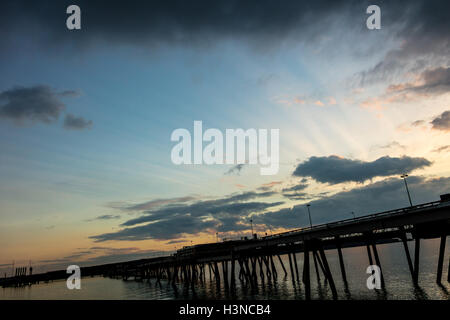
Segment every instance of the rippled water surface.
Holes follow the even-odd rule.
[[[237,279],[236,290],[232,292],[223,288],[223,284],[219,289],[214,280],[210,282],[208,272],[206,276],[206,283],[198,283],[194,289],[184,287],[182,283],[173,286],[162,280],[161,285],[155,284],[155,280],[140,282],[119,280],[100,277],[88,278],[82,278],[81,290],[68,290],[65,281],[58,281],[19,288],[0,288],[0,299],[158,299],[162,300],[183,299],[304,299],[304,285],[293,280],[289,275],[285,277],[278,259],[274,259],[278,273],[278,279],[275,283],[266,281],[263,283],[258,277],[258,286],[255,290],[244,285]],[[343,249],[348,285],[348,290],[345,289],[340,273],[338,258],[336,250],[327,250],[326,254],[337,287],[339,299],[431,299],[450,300],[450,285],[447,281],[450,242],[447,238],[442,286],[436,284],[436,275],[439,240],[421,240],[419,287],[413,287],[402,243],[386,244],[377,246],[383,270],[386,286],[385,290],[369,290],[366,285],[366,281],[369,275],[365,273],[368,263],[367,251],[364,247]],[[318,283],[311,258],[311,278],[312,298],[317,299],[332,299],[331,292],[323,277]],[[300,276],[303,265],[303,257],[301,253],[296,255]],[[281,257],[289,274],[289,263],[287,256]],[[409,244],[413,256],[413,244]]]

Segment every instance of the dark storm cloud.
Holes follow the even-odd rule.
[[[352,181],[361,183],[376,177],[381,177],[411,172],[411,171],[431,165],[431,162],[424,158],[415,158],[404,156],[399,158],[386,156],[371,162],[367,162],[359,160],[354,160],[343,158],[336,156],[329,156],[327,157],[312,157],[297,166],[293,174],[294,176],[305,177],[310,177],[319,182],[335,184],[339,183]]]
[[[162,0],[144,1],[130,0],[125,3],[118,1],[72,1],[64,0],[60,1],[3,1],[0,5],[0,29],[3,35],[0,40],[12,46],[15,34],[20,33],[36,38],[45,45],[59,45],[65,42],[71,42],[75,47],[91,45],[94,41],[102,43],[126,43],[141,46],[167,44],[197,45],[204,46],[221,39],[243,39],[247,43],[256,43],[266,46],[272,45],[294,34],[297,37],[309,33],[319,34],[328,23],[330,16],[346,12],[356,15],[360,19],[350,20],[351,24],[360,25],[365,21],[368,2],[335,0],[298,1],[290,0],[216,0],[212,1],[204,0],[183,1],[179,0]],[[65,21],[67,17],[66,8],[72,4],[77,4],[81,9],[81,30],[73,31],[66,30]]]
[[[71,114],[67,114],[65,117],[64,122],[64,128],[70,130],[79,130],[88,129],[92,127],[93,123],[91,120],[87,120],[82,117],[77,117]]]
[[[408,206],[409,204],[403,181],[398,178],[389,178],[360,188],[356,188],[349,191],[345,191],[310,202],[310,207],[313,224],[325,223],[353,217],[351,212],[355,212],[356,216],[365,215]],[[418,177],[410,176],[408,179],[408,185],[410,190],[413,203],[424,203],[439,200],[439,195],[450,192],[450,178],[425,179],[424,177]],[[298,205],[291,208],[268,212],[258,216],[258,222],[272,227],[295,228],[309,225],[307,209],[305,205]]]
[[[446,131],[450,131],[450,110],[444,112],[443,113],[431,121],[432,128],[438,130]]]
[[[56,121],[59,117],[61,111],[65,109],[65,104],[61,101],[58,93],[48,86],[42,85],[31,87],[17,87],[0,92],[0,118],[8,119],[17,124],[22,124],[26,122],[37,122],[50,123]]]
[[[427,1],[404,1],[382,2],[378,5],[382,8],[382,28],[388,28],[392,30],[390,35],[397,40],[398,46],[387,52],[383,59],[370,69],[358,74],[361,87],[368,83],[383,81],[387,81],[392,77],[396,75],[403,75],[408,72],[417,73],[432,67],[441,66],[447,64],[450,53],[450,38],[447,31],[450,30],[450,19],[448,19],[448,13],[450,10],[450,2],[443,0]]]
[[[112,240],[134,240],[155,239],[164,240],[178,238],[186,234],[194,234],[200,232],[205,232],[212,229],[224,232],[233,230],[236,231],[246,229],[244,218],[255,212],[263,212],[267,209],[273,207],[283,204],[283,202],[244,202],[252,199],[273,196],[275,192],[247,192],[214,200],[198,201],[192,204],[172,205],[167,205],[155,210],[146,211],[143,216],[129,220],[122,224],[126,228],[116,232],[103,234],[90,237],[98,242]],[[146,223],[145,225],[135,226],[135,225]]]

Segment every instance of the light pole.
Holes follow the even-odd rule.
[[[217,231],[216,234],[216,242],[219,242],[218,233]]]
[[[252,232],[251,237],[252,239],[254,234],[253,229],[253,221],[254,220],[250,219],[251,225],[251,230]]]
[[[310,211],[310,204],[307,204],[308,214],[309,216],[310,226],[312,229],[312,223]]]
[[[408,178],[408,174],[403,174],[399,177],[403,178],[405,185],[406,190],[408,195],[408,197],[410,204],[411,208],[413,205],[411,199],[411,198],[408,187],[406,179],[407,176]]]

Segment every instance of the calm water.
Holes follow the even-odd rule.
[[[214,280],[210,283],[208,274],[206,274],[207,282],[203,284],[197,284],[195,290],[183,288],[182,283],[174,287],[161,280],[161,285],[156,285],[153,279],[151,283],[119,280],[100,277],[90,278],[82,278],[81,290],[67,290],[65,281],[60,281],[21,288],[0,288],[0,299],[158,299],[162,300],[183,299],[304,299],[304,285],[294,285],[290,276],[285,277],[278,259],[274,259],[278,273],[278,279],[276,283],[262,283],[258,278],[259,284],[256,290],[243,286],[238,279],[235,293],[227,292],[224,288],[217,289]],[[421,253],[419,287],[413,287],[406,259],[401,243],[381,245],[378,246],[386,287],[384,291],[367,289],[366,282],[368,275],[365,271],[369,263],[366,248],[349,248],[343,250],[349,288],[346,293],[341,279],[337,254],[335,250],[326,251],[327,256],[338,291],[339,299],[431,299],[450,300],[450,284],[446,281],[449,259],[449,251],[450,241],[447,239],[442,286],[435,284],[439,240],[422,240],[421,245]],[[311,258],[311,283],[312,295],[314,299],[331,299],[331,292],[328,285],[324,283],[322,275],[320,284],[317,282]],[[303,265],[302,254],[297,254],[299,273]],[[287,256],[282,256],[286,268],[289,272],[289,265]],[[412,243],[409,249],[413,255]]]

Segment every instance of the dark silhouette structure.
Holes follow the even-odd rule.
[[[232,290],[238,280],[252,287],[257,286],[258,281],[277,281],[279,271],[289,275],[280,255],[288,255],[290,276],[295,285],[303,284],[306,299],[311,298],[310,268],[310,256],[312,255],[317,279],[323,276],[329,286],[334,299],[338,299],[334,276],[331,272],[326,255],[326,250],[337,250],[343,283],[347,288],[347,276],[342,248],[362,246],[367,247],[368,263],[379,265],[381,272],[381,282],[384,287],[383,269],[376,245],[383,243],[402,242],[405,254],[405,261],[408,265],[413,283],[419,284],[420,244],[421,239],[439,238],[440,242],[436,278],[436,283],[441,284],[446,238],[450,232],[450,203],[449,195],[442,195],[441,200],[389,211],[294,230],[265,237],[195,245],[186,247],[169,256],[82,268],[82,276],[102,275],[126,280],[149,281],[153,280],[160,284],[160,279],[165,279],[170,283],[183,282],[186,286],[193,287],[198,282],[206,281],[207,269],[210,280],[214,279],[217,285]],[[57,271],[48,273],[2,279],[0,284],[5,286],[67,278],[65,271]],[[303,271],[298,268],[296,254],[303,255]],[[408,245],[409,241],[414,243],[414,255],[412,259]],[[274,261],[277,257],[283,270],[277,270]]]

